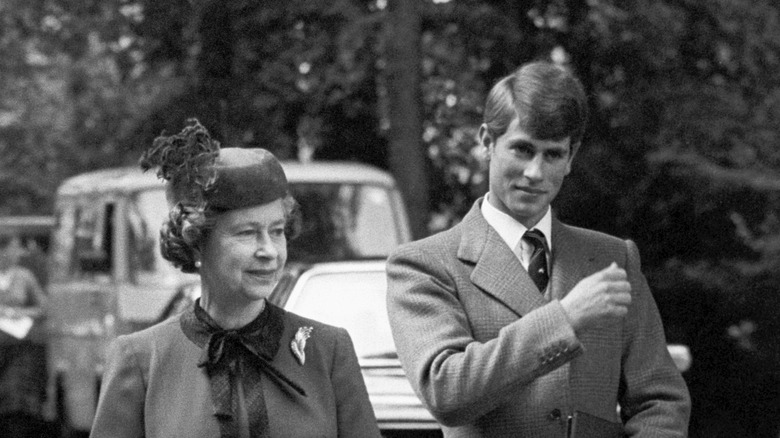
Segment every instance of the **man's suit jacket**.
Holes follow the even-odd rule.
[[[686,437],[690,403],[687,387],[669,355],[659,314],[641,269],[636,244],[593,231],[572,227],[553,219],[551,278],[546,295],[538,290],[510,248],[481,215],[479,199],[460,224],[447,231],[400,247],[388,260],[388,312],[400,360],[416,393],[442,425],[446,437],[566,437],[568,415],[578,410],[618,423],[617,404],[627,436]],[[559,301],[582,279],[614,262],[626,270],[632,289],[632,302],[623,321],[575,333]]]
[[[220,437],[219,425],[214,414],[210,385],[205,369],[197,366],[203,350],[185,336],[177,317],[136,333],[119,337],[112,343],[91,436],[96,438],[145,437],[187,437]],[[282,345],[271,363],[307,392],[305,397],[269,379],[263,379],[263,389],[271,437],[379,437],[379,431],[349,334],[342,328],[336,328],[285,311]],[[301,366],[291,351],[290,344],[299,327],[314,327],[305,347],[305,363]]]

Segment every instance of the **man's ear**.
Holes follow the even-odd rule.
[[[566,170],[565,174],[568,175],[571,171],[573,161],[580,147],[581,143],[581,141],[576,142],[578,143],[571,144],[570,149],[570,154],[567,161],[566,166]]]
[[[573,160],[581,145],[581,141],[579,141],[571,145],[570,150],[570,161],[574,161]]]
[[[486,149],[487,156],[490,156],[491,149],[494,145],[494,140],[489,132],[487,125],[484,122],[479,129],[478,136],[478,140],[481,145]]]

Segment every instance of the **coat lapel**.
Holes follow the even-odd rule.
[[[469,279],[480,289],[508,307],[520,316],[524,315],[545,304],[544,297],[538,290],[513,252],[483,217],[480,208],[483,197],[476,202],[460,224],[462,228],[461,240],[458,252],[458,258],[464,261],[476,264]]]
[[[594,272],[595,253],[589,250],[588,245],[578,241],[577,236],[570,227],[560,222],[557,218],[553,217],[552,224],[552,254],[551,283],[550,294],[552,299],[561,299],[582,279]]]

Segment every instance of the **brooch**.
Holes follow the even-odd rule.
[[[313,328],[309,326],[307,327],[300,327],[290,345],[293,353],[296,358],[302,367],[305,362],[305,348],[307,340],[311,335]]]

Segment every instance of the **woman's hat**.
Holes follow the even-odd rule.
[[[166,195],[169,205],[173,206],[180,203],[184,206],[201,208],[206,206],[217,210],[229,210],[265,204],[287,195],[287,180],[280,163],[271,152],[260,148],[247,149],[234,147],[228,148],[220,148],[219,142],[211,138],[210,133],[196,120],[190,119],[190,126],[185,127],[178,135],[156,137],[152,147],[141,156],[141,167],[145,170],[158,166],[158,177],[167,180]]]
[[[264,149],[225,148],[220,150],[215,165],[216,175],[213,185],[205,191],[205,197],[208,204],[213,208],[220,210],[229,210],[265,204],[284,197],[287,192],[287,180],[280,163],[273,154]]]

